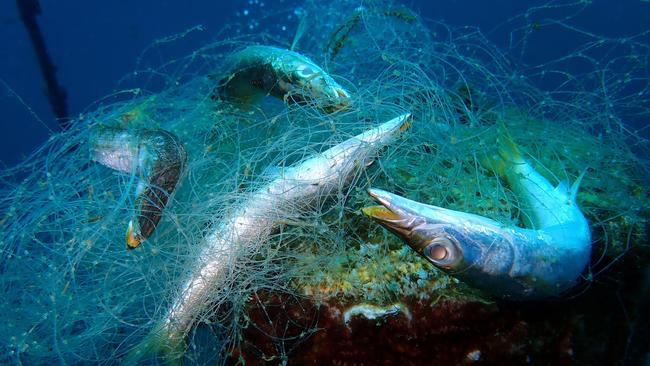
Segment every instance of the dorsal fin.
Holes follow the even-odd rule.
[[[575,202],[578,190],[583,179],[586,173],[588,168],[585,168],[580,174],[571,187],[570,192],[570,196],[569,196],[572,202]]]
[[[587,170],[585,168],[570,187],[568,181],[564,180],[559,183],[556,187],[555,190],[563,194],[569,199],[571,203],[575,203],[576,196],[583,178]]]
[[[303,11],[301,14],[300,20],[295,34],[291,45],[290,48],[291,51],[295,51],[297,44],[301,38],[304,34],[307,28],[308,17],[306,12]]]

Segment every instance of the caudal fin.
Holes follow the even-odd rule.
[[[526,164],[522,154],[518,147],[504,126],[499,126],[499,135],[497,139],[497,151],[490,155],[484,155],[480,160],[481,165],[485,168],[493,171],[499,175],[506,176],[518,165]]]

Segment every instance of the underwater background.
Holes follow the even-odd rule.
[[[256,24],[262,14],[290,8],[301,9],[301,2],[288,0],[268,1],[191,1],[187,2],[146,0],[133,3],[127,1],[93,2],[68,0],[59,2],[41,0],[42,13],[37,17],[50,55],[56,67],[60,84],[67,90],[69,115],[74,118],[91,104],[116,89],[120,79],[134,70],[139,55],[155,40],[201,25],[205,31],[176,47],[178,55],[182,55],[214,39],[215,34],[234,21],[253,26],[250,31],[268,30],[290,38],[295,30],[296,16],[282,24]],[[13,165],[48,137],[48,129],[57,130],[31,43],[18,14],[14,0],[0,3],[0,43],[4,46],[0,50],[0,76],[7,84],[0,101],[5,125],[0,142],[0,159],[4,164]],[[553,6],[555,2],[539,1],[513,1],[499,0],[488,3],[478,0],[446,0],[442,1],[416,1],[404,2],[426,19],[441,20],[452,26],[479,27],[491,41],[500,46],[506,45],[513,29],[506,21],[534,7]],[[642,0],[610,1],[596,0],[589,3],[573,20],[577,27],[607,37],[631,36],[647,30],[650,23],[650,3]],[[547,28],[535,33],[535,42],[520,61],[535,64],[569,53],[572,48],[584,41],[579,34],[570,34]],[[648,121],[640,119],[626,122],[640,127]],[[220,37],[234,36],[226,30]],[[7,92],[8,85],[17,95]]]
[[[650,101],[650,2],[639,0],[613,1],[294,1],[41,1],[37,20],[60,85],[66,92],[67,117],[80,123],[61,135],[35,54],[14,0],[0,2],[0,108],[2,112],[0,141],[2,250],[0,287],[7,299],[0,310],[10,320],[1,327],[0,347],[2,364],[119,364],[144,337],[167,307],[206,233],[267,175],[267,167],[286,166],[405,111],[415,114],[414,126],[405,140],[391,147],[367,173],[358,173],[352,186],[312,214],[302,213],[308,224],[294,224],[273,239],[281,245],[253,253],[219,299],[202,320],[211,325],[193,330],[183,364],[416,364],[650,365],[650,269],[648,252]],[[372,203],[364,193],[368,186],[384,188],[419,201],[484,215],[513,225],[522,223],[516,199],[488,169],[480,168],[479,156],[495,144],[495,123],[502,123],[554,184],[586,174],[577,200],[591,223],[594,240],[592,264],[577,288],[559,300],[523,302],[497,300],[435,270],[384,230],[360,215],[360,208]],[[224,70],[228,54],[245,45],[257,43],[289,47],[299,32],[296,50],[323,64],[346,86],[354,85],[357,111],[324,116],[311,109],[265,101],[251,111],[232,109],[214,100],[210,77]],[[132,205],[133,181],[88,162],[88,145],[93,136],[89,126],[154,125],[174,132],[186,145],[189,161],[186,175],[152,239],[133,252],[124,251],[123,234]],[[354,20],[360,6],[369,14],[363,27]],[[11,170],[45,142],[45,149],[16,169]],[[304,30],[300,24],[305,15],[314,17]],[[149,364],[167,363],[163,357],[148,359]],[[352,308],[363,316],[349,316]]]

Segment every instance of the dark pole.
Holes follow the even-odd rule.
[[[48,53],[43,36],[36,20],[36,16],[42,12],[38,0],[16,0],[16,4],[22,21],[28,32],[37,57],[44,80],[46,85],[48,98],[54,113],[62,130],[66,130],[70,124],[66,101],[67,94],[64,88],[59,85],[56,76],[56,67],[52,62]]]

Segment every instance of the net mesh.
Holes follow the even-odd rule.
[[[511,33],[506,49],[495,46],[478,28],[454,28],[441,22],[425,21],[415,12],[391,1],[377,1],[306,2],[299,10],[293,8],[261,17],[253,35],[246,23],[229,27],[229,39],[208,44],[183,57],[173,57],[173,46],[192,37],[200,27],[156,42],[139,57],[137,70],[119,82],[123,90],[94,103],[64,132],[53,135],[41,148],[16,167],[2,171],[0,284],[4,299],[0,309],[6,320],[0,324],[0,349],[7,362],[28,364],[67,363],[114,363],[133,349],[164,315],[189,274],[207,233],[253,192],[274,176],[274,169],[287,167],[408,110],[415,116],[413,126],[401,140],[387,148],[375,164],[357,175],[351,184],[309,211],[297,210],[268,242],[239,252],[205,310],[195,315],[202,323],[190,334],[185,360],[208,364],[234,357],[252,308],[265,309],[258,294],[271,293],[320,299],[343,296],[354,302],[389,304],[407,295],[425,299],[481,297],[460,282],[432,268],[392,236],[362,216],[359,209],[371,203],[364,190],[372,185],[424,203],[478,214],[512,225],[522,223],[517,199],[503,181],[479,163],[481,156],[494,151],[498,125],[504,125],[538,171],[553,183],[572,182],[587,169],[577,200],[593,228],[594,252],[588,280],[594,278],[647,238],[648,196],[648,130],[631,126],[648,118],[648,32],[624,38],[609,38],[586,32],[571,24],[585,2],[555,2],[529,10],[500,26]],[[186,147],[189,164],[152,237],[135,250],[125,250],[124,233],[133,212],[138,176],[114,171],[93,161],[90,148],[92,131],[99,125],[126,129],[159,128],[173,132]],[[246,110],[214,98],[215,81],[222,79],[227,56],[253,43],[288,47],[294,42],[295,50],[312,58],[352,94],[352,108],[327,115],[308,105],[289,104],[270,98]],[[569,54],[531,65],[521,61],[535,45],[538,27],[549,27],[580,36],[585,41]],[[270,333],[283,358],[288,356],[290,341],[309,336],[318,326],[307,321],[298,334]],[[297,29],[296,38],[275,31],[280,23]]]

